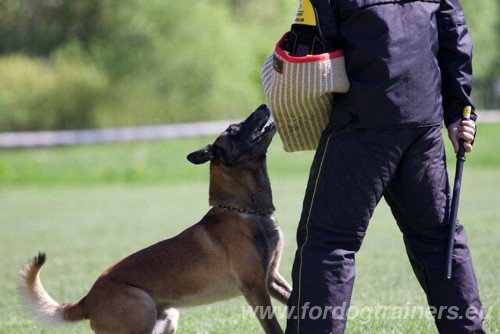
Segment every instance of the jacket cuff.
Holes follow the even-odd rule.
[[[444,122],[446,127],[447,127],[451,124],[462,118],[464,105],[463,106],[456,104],[454,104],[445,109],[444,114]],[[477,115],[475,112],[474,107],[471,114],[470,119],[477,123]]]

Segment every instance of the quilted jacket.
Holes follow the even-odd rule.
[[[344,51],[347,71],[351,85],[349,93],[336,95],[331,118],[334,125],[347,125],[362,128],[388,128],[417,127],[441,124],[443,120],[447,126],[461,117],[463,106],[472,105],[470,97],[472,76],[472,45],[468,32],[462,8],[458,0],[331,0],[338,27],[338,42]]]

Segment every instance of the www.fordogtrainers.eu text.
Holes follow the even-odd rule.
[[[329,317],[336,319],[343,319],[348,314],[348,319],[368,322],[372,320],[400,320],[427,319],[431,320],[435,318],[440,319],[456,320],[465,318],[470,319],[484,316],[485,310],[472,306],[464,310],[457,306],[440,306],[436,307],[432,306],[408,305],[403,306],[383,305],[361,306],[363,307],[352,306],[348,307],[347,302],[340,306],[315,306],[305,303],[297,313],[295,305],[289,309],[285,306],[259,306],[253,307],[243,306],[242,311],[243,315],[267,319],[271,318],[273,314],[281,318],[283,317],[297,319],[297,317],[304,319],[308,318],[313,320],[322,319]]]

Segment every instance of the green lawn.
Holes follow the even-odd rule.
[[[26,316],[19,307],[16,292],[16,274],[24,262],[41,250],[49,255],[41,278],[52,297],[61,302],[75,302],[86,293],[97,276],[111,263],[135,250],[175,234],[198,221],[208,209],[208,166],[193,166],[184,158],[187,153],[208,143],[210,138],[165,142],[103,145],[37,150],[0,151],[0,282],[0,333],[91,333],[87,322],[60,329],[44,328]],[[499,246],[500,160],[496,146],[500,140],[500,125],[481,124],[479,137],[465,167],[460,215],[467,230],[483,301],[488,311],[487,324],[490,333],[500,333],[498,278],[500,258]],[[384,202],[376,210],[363,246],[357,257],[357,275],[352,306],[360,310],[369,306],[426,306],[425,298],[413,276],[405,254],[401,236]],[[295,248],[295,231],[311,157],[311,152],[288,154],[281,152],[279,140],[274,140],[269,155],[269,166],[277,210],[275,215],[284,231],[286,244],[281,271],[288,279]],[[179,333],[261,333],[259,323],[245,311],[243,298],[181,311]],[[347,333],[436,333],[431,319],[423,317],[403,321],[396,319],[371,319],[362,314],[354,315],[349,321]],[[280,323],[284,323],[283,309],[279,309]]]

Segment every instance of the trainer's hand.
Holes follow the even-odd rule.
[[[449,125],[447,129],[448,131],[448,135],[453,145],[455,153],[458,152],[459,144],[459,139],[464,139],[464,147],[466,152],[471,152],[473,148],[472,143],[475,137],[476,125],[474,121],[470,120],[457,120],[457,121]]]

